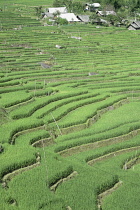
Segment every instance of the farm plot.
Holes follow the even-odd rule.
[[[18,0],[17,4],[12,4],[1,1],[0,5],[2,9],[0,16],[2,20],[0,34],[1,38],[0,47],[0,164],[0,209],[5,210],[15,209],[20,210],[26,209],[35,210],[43,209],[54,210],[68,209],[68,210],[127,209],[139,210],[139,202],[138,198],[139,190],[140,136],[140,85],[139,63],[140,51],[139,32],[128,31],[124,28],[106,27],[97,28],[93,25],[71,24],[60,26],[42,26],[40,22],[35,15],[35,7],[39,5],[37,1],[27,2]],[[47,7],[52,5],[42,0],[39,4]],[[81,37],[80,41],[71,37]],[[56,45],[62,45],[61,49],[57,49]]]

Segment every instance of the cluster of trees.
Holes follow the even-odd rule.
[[[138,18],[136,19],[140,20],[140,0],[90,0],[85,2],[85,0],[78,1],[78,0],[54,0],[53,5],[53,7],[61,7],[65,6],[67,8],[68,12],[72,12],[80,14],[84,13],[85,5],[88,1],[88,3],[92,3],[97,2],[101,4],[101,6],[99,10],[105,11],[109,11],[111,10],[116,11],[117,15],[108,15],[105,17],[104,17],[106,21],[113,25],[114,25],[118,22],[122,23],[126,25],[128,24],[130,17],[133,18]],[[98,22],[100,22],[100,17],[94,12],[93,11],[90,15],[91,22],[94,22],[94,20],[99,20]],[[69,23],[67,21],[60,18],[57,18],[57,14],[55,19],[56,23],[57,24],[62,24],[60,25],[67,24]],[[43,12],[43,10],[42,6],[35,8],[36,12],[36,14],[40,19]],[[126,20],[125,22],[123,21]]]
[[[124,10],[126,9],[130,11],[128,12],[132,12],[140,10],[140,0],[95,0],[97,1],[93,0],[89,0],[88,2],[91,3],[97,2],[101,4],[103,9],[103,7],[107,6],[105,5],[109,5],[113,6],[116,11],[120,10]],[[53,6],[56,7],[66,6],[69,11],[78,12],[83,11],[84,4],[87,3],[87,0],[85,3],[85,0],[78,1],[70,0],[64,1],[66,0],[54,0]]]
[[[116,11],[117,15],[113,17],[112,15],[107,16],[106,19],[110,21],[110,24],[111,22],[114,26],[114,23],[118,21],[119,22],[121,23],[122,21],[127,25],[127,22],[128,24],[130,18],[135,18],[140,19],[140,0],[99,0],[101,4],[102,5],[104,10],[106,10],[106,6],[107,8],[110,4],[113,8],[112,10]],[[125,20],[127,21],[124,22],[124,20]]]
[[[139,7],[140,9],[140,0],[100,0],[98,1],[102,4],[106,4],[107,5],[109,4],[113,5],[116,10],[118,10],[124,7],[132,11],[137,10]]]
[[[38,18],[42,18],[41,17],[43,10],[42,6],[38,6],[40,7],[35,7],[35,14]]]
[[[78,13],[79,11],[79,13],[83,12],[84,8],[84,4],[81,0],[81,3],[80,1],[66,0],[68,1],[64,0],[54,0],[53,6],[55,7],[59,7],[66,6],[67,10],[69,11],[67,12],[73,12]]]

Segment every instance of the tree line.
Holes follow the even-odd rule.
[[[121,10],[125,10],[125,9],[129,10],[129,12],[139,11],[140,9],[140,0],[95,0],[97,1],[93,0],[89,0],[88,4],[89,3],[93,3],[96,2],[97,4],[97,2],[101,4],[102,6],[102,8],[108,5],[113,6],[113,7],[115,10],[116,11]],[[83,10],[83,7],[85,3],[87,3],[87,1],[85,2],[84,0],[78,1],[79,0],[74,1],[76,0],[66,0],[68,1],[62,0],[54,0],[53,5],[55,7],[57,7],[66,6],[70,13],[70,11],[76,12],[77,10],[78,12]]]

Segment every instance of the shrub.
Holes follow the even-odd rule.
[[[58,17],[55,21],[56,24],[59,25],[67,25],[68,23],[68,21],[67,20],[60,17]]]

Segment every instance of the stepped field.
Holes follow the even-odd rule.
[[[38,1],[21,1],[17,3],[1,1],[0,6],[0,44],[0,155],[0,210],[99,210],[139,210],[139,204],[140,182],[139,178],[140,170],[140,62],[140,52],[139,31],[129,31],[123,27],[99,27],[89,24],[76,23],[60,26],[44,26],[35,15],[35,6],[51,6],[53,2]],[[81,37],[81,41],[71,37]],[[63,46],[59,50],[56,45]]]

